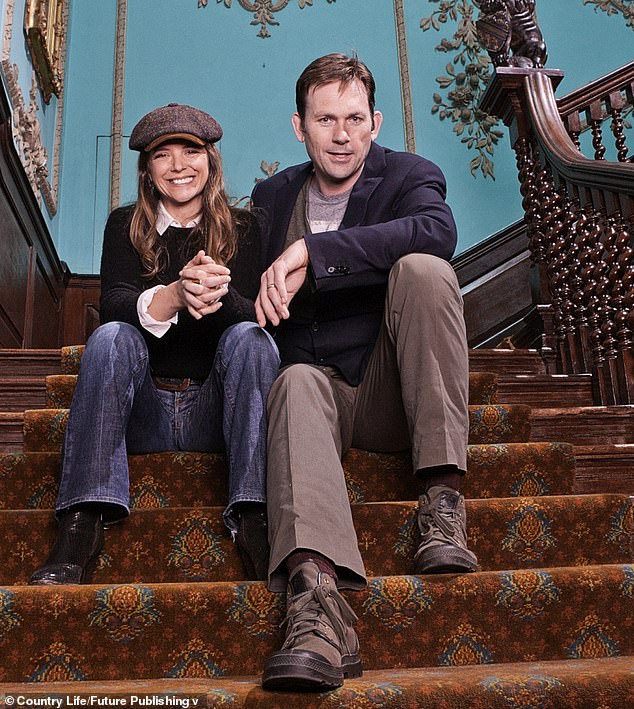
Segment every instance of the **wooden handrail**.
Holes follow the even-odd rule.
[[[577,185],[592,189],[604,190],[618,192],[634,196],[634,164],[592,160],[585,157],[577,149],[568,134],[561,118],[550,79],[538,70],[525,77],[526,102],[535,137],[551,165],[561,176]]]
[[[573,112],[585,109],[589,104],[602,98],[628,85],[634,91],[634,61],[633,61],[596,80],[557,99],[558,113],[564,118]]]

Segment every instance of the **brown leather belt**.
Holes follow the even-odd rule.
[[[186,390],[191,385],[203,385],[204,380],[188,378],[179,378],[161,377],[154,375],[152,377],[155,386],[159,389],[169,391],[180,392]]]

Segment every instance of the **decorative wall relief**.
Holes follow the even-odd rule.
[[[478,39],[475,16],[479,10],[495,5],[508,6],[519,11],[533,4],[532,0],[438,0],[427,0],[439,6],[429,17],[421,18],[420,25],[423,31],[433,30],[441,32],[441,24],[458,23],[452,38],[443,37],[440,43],[435,47],[436,51],[454,55],[445,68],[446,74],[435,77],[442,92],[433,94],[432,114],[437,115],[440,120],[449,120],[453,125],[453,130],[468,150],[477,154],[470,160],[470,171],[474,176],[479,172],[485,177],[495,179],[493,162],[494,148],[504,133],[498,129],[497,118],[479,110],[477,106],[493,71],[492,63]],[[634,29],[634,0],[582,0],[584,5],[594,5],[595,12],[602,11],[610,15],[621,14],[630,28]],[[630,107],[624,111],[623,116],[631,115]],[[545,47],[542,55],[545,60]]]
[[[260,25],[260,30],[257,35],[262,38],[267,38],[271,36],[267,28],[269,26],[279,26],[280,23],[275,19],[274,14],[282,10],[289,4],[290,0],[238,0],[240,6],[249,12],[253,13],[253,19],[250,24],[253,25]],[[298,0],[298,4],[301,9],[313,5],[313,0]],[[216,0],[217,4],[223,3],[225,7],[230,8],[232,5],[232,0]],[[198,7],[206,7],[209,0],[198,0]],[[337,0],[326,0],[330,5]]]
[[[495,179],[493,159],[494,147],[505,134],[497,128],[498,119],[482,111],[477,106],[493,71],[491,61],[478,40],[474,14],[479,5],[476,0],[428,0],[440,6],[428,17],[421,19],[420,25],[423,31],[433,30],[440,31],[442,25],[452,21],[458,24],[452,39],[443,38],[435,50],[447,54],[453,53],[453,58],[445,65],[446,74],[435,77],[443,93],[434,93],[431,113],[437,115],[441,121],[448,120],[453,124],[453,131],[469,151],[476,154],[470,161],[470,172],[474,176],[479,172],[485,177]]]
[[[17,64],[12,64],[10,58],[15,0],[7,0],[5,8],[1,63],[12,107],[13,136],[17,150],[34,193],[40,206],[43,202],[52,217],[57,213],[57,194],[58,160],[53,165],[53,187],[49,180],[48,153],[43,143],[40,124],[38,118],[38,80],[36,71],[33,71],[28,105],[25,99],[19,81],[19,73]],[[59,153],[59,142],[61,138],[61,116],[62,104],[61,95],[58,104],[56,135],[56,152]],[[57,70],[62,72],[65,54],[65,46],[63,42],[57,45],[58,57]],[[65,28],[67,19],[67,6],[65,0],[59,0],[62,22]],[[28,2],[25,15],[30,11]],[[61,94],[61,83],[59,89]]]
[[[260,169],[263,174],[264,172],[265,177],[258,177],[254,178],[254,183],[257,184],[274,175],[278,170],[280,166],[280,161],[275,161],[269,164],[263,159],[260,164]],[[251,195],[243,195],[242,197],[236,198],[230,197],[230,201],[232,206],[250,209],[251,207]]]
[[[608,15],[621,14],[626,21],[626,25],[634,30],[634,0],[583,0],[584,5],[594,5],[595,12],[602,11],[607,13]]]
[[[49,103],[52,94],[61,95],[63,79],[63,73],[62,69],[66,29],[65,0],[26,0],[24,24],[24,28],[32,58],[33,65],[39,80],[45,102]]]
[[[263,160],[262,159],[260,166],[261,171],[267,176],[264,178],[256,178],[255,181],[256,183],[273,176],[277,171],[279,169],[280,163],[279,161],[275,161],[270,164]]]

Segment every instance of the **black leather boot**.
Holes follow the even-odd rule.
[[[238,552],[249,580],[266,580],[268,576],[268,567],[270,550],[268,539],[268,532],[267,513],[265,504],[254,503],[241,505],[239,514],[238,529],[235,538]]]
[[[104,544],[104,534],[101,513],[93,510],[73,508],[60,518],[57,539],[50,554],[44,565],[34,572],[29,582],[32,585],[53,585],[89,583],[94,568]]]

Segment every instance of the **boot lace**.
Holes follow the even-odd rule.
[[[430,535],[434,536],[434,528],[440,532],[445,538],[454,539],[461,537],[461,520],[458,507],[454,507],[435,505],[428,505],[426,510],[420,515],[419,524],[422,535]],[[423,519],[427,524],[427,529],[423,529],[424,524]]]
[[[294,597],[282,625],[287,624],[289,629],[284,645],[285,649],[297,640],[306,635],[314,633],[327,642],[340,652],[345,645],[346,627],[357,621],[357,616],[340,594],[329,589],[322,583],[313,589]],[[328,634],[327,630],[334,631],[336,637],[339,642],[339,647]],[[334,603],[336,609],[331,606],[329,600]],[[322,627],[326,629],[325,633]]]

